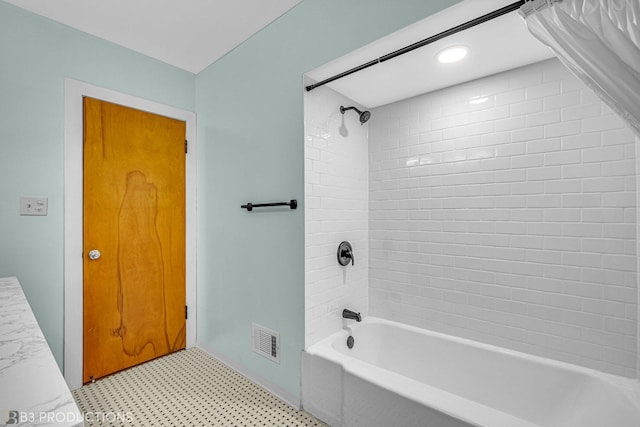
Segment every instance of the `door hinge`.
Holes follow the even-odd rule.
[[[189,306],[185,305],[185,319],[188,319],[188,307]]]
[[[185,140],[185,154],[188,153],[188,142],[189,141]]]

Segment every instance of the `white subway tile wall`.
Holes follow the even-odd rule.
[[[306,347],[339,330],[352,320],[343,320],[341,314],[343,309],[348,308],[366,315],[368,308],[368,200],[369,196],[367,126],[361,126],[357,114],[348,110],[344,116],[339,111],[341,105],[348,106],[356,104],[326,86],[305,94],[304,104],[305,112],[305,313],[305,343]],[[337,261],[337,250],[339,243],[345,240],[352,244],[355,263],[346,267],[340,266]]]
[[[637,359],[636,364],[636,379],[640,382],[640,283],[637,292],[637,311],[636,315],[637,341],[636,340],[637,347],[637,351],[636,355]],[[640,180],[640,174],[636,173],[636,185],[637,203],[640,199],[638,197],[638,193],[640,190],[640,186],[638,183]],[[640,170],[640,156],[636,155],[636,171]],[[636,147],[640,146],[640,136],[636,134],[635,142],[636,140]],[[638,237],[637,248],[640,248],[640,237]],[[636,211],[637,218],[640,218],[640,211]],[[637,226],[636,230],[638,234],[640,236],[640,231]],[[640,223],[640,220],[636,219],[636,224]],[[640,266],[640,260],[639,263]]]
[[[377,316],[626,376],[635,376],[638,359],[638,325],[636,179],[635,138],[624,122],[576,79],[557,60],[553,59],[374,109],[369,124],[369,313]],[[488,98],[484,103],[469,104],[470,98]]]

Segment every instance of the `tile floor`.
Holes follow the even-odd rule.
[[[326,425],[305,412],[297,411],[276,397],[199,349],[194,348],[169,355],[115,374],[84,386],[72,392],[80,409],[85,415],[85,426],[111,425],[118,426],[313,426],[322,427]]]

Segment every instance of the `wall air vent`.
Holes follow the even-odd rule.
[[[252,323],[252,350],[257,353],[279,364],[280,362],[280,335],[276,332],[259,325]]]

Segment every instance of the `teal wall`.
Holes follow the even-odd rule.
[[[19,278],[32,308],[58,363],[62,367],[63,341],[63,234],[64,78],[68,77],[188,110],[194,110],[195,94],[195,75],[27,12],[0,1],[0,277],[15,275]],[[20,195],[49,197],[49,215],[45,217],[19,217],[19,200]]]
[[[295,396],[299,394],[300,372],[300,353],[304,345],[304,217],[303,100],[302,77],[303,73],[453,4],[459,0],[426,1],[422,0],[305,0],[285,15],[196,76],[196,106],[198,120],[198,342],[216,350]],[[281,332],[281,361],[280,366],[250,351],[252,321]],[[257,210],[250,214],[239,208],[242,203],[288,200],[293,197],[300,201],[297,211]]]

